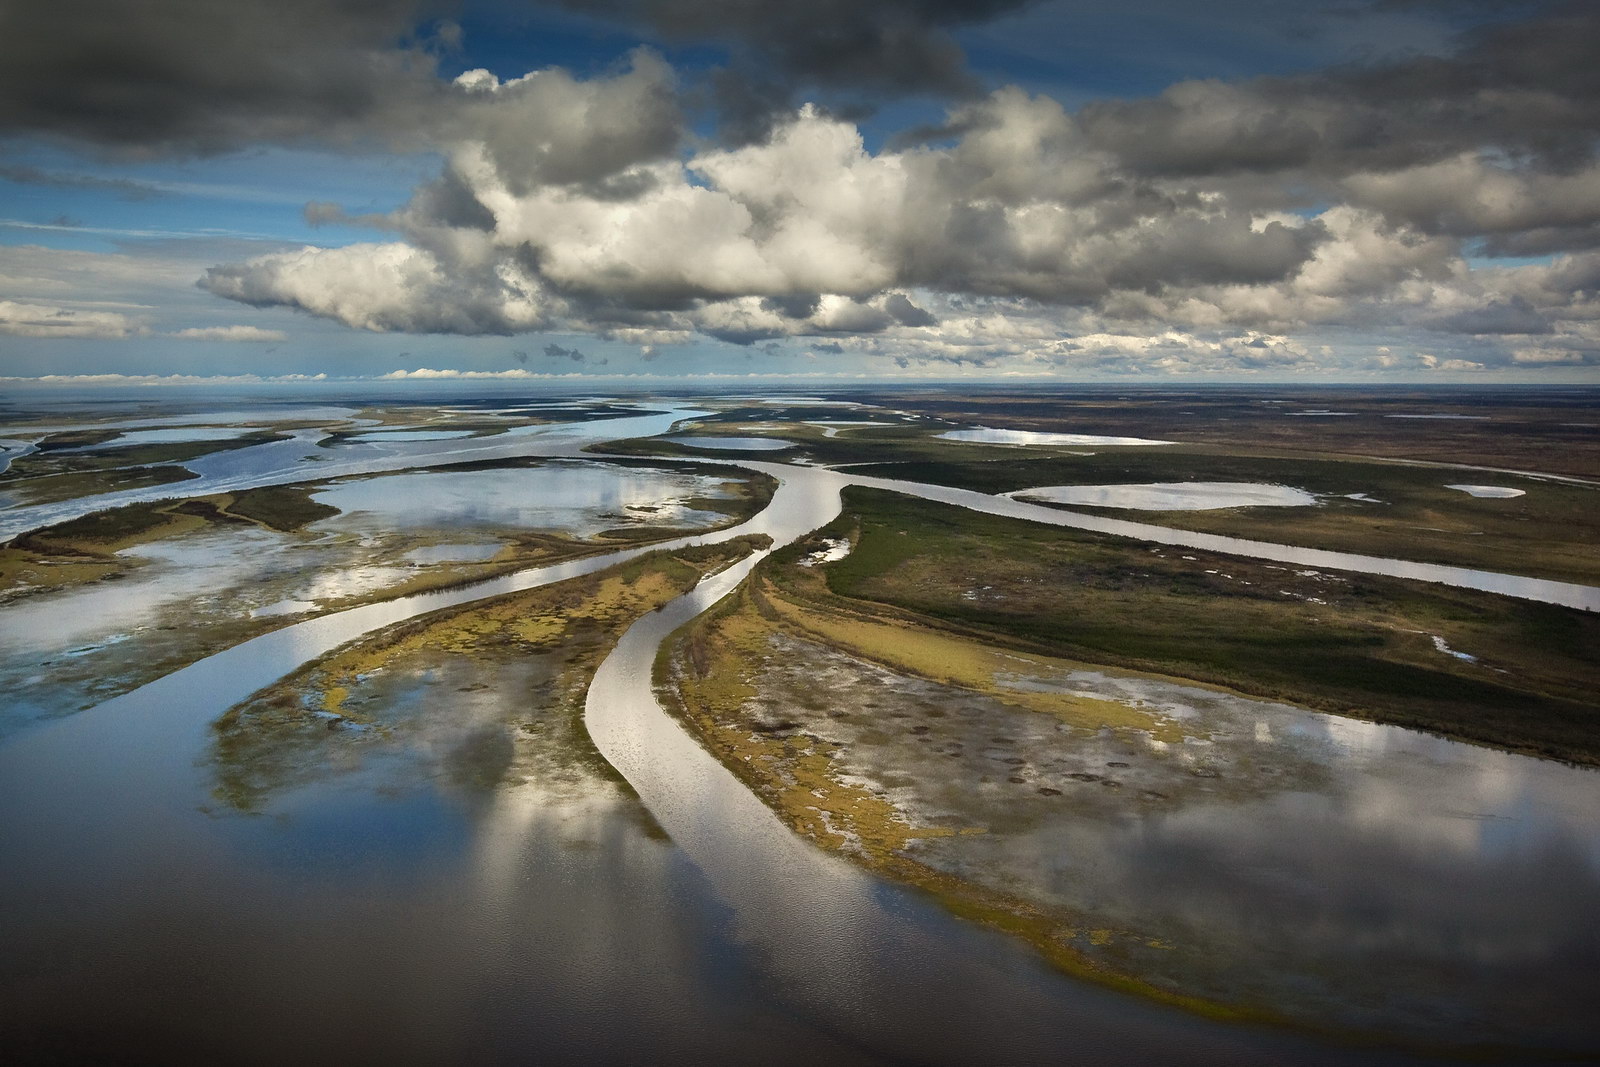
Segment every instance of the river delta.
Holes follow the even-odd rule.
[[[0,547],[0,845],[4,850],[0,1040],[31,1058],[505,1060],[851,1062],[1023,1062],[1362,1063],[1591,1058],[1600,1048],[1587,990],[1600,956],[1599,488],[1592,391],[1488,401],[1478,392],[1103,391],[1053,396],[831,393],[803,396],[337,398],[310,403],[177,399],[123,406],[21,405],[1,414]]]

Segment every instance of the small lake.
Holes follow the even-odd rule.
[[[722,478],[685,472],[624,467],[577,461],[560,461],[537,467],[440,472],[409,472],[344,482],[314,493],[316,501],[336,507],[344,514],[316,523],[318,530],[341,530],[374,523],[387,527],[457,529],[490,526],[559,531],[584,538],[624,524],[649,522],[661,526],[697,526],[713,524],[723,515],[689,508],[689,498],[726,496]]]
[[[1498,486],[1458,484],[1448,484],[1446,488],[1462,492],[1477,498],[1492,499],[1509,499],[1524,496],[1526,491],[1518,488]]]
[[[369,431],[350,436],[347,440],[359,442],[381,443],[388,442],[447,440],[472,437],[477,431],[467,430],[420,430],[389,430]]]
[[[698,409],[664,407],[621,418],[576,419],[570,422],[516,428],[500,435],[459,439],[392,442],[380,445],[368,442],[350,443],[334,449],[323,449],[317,443],[329,433],[327,429],[296,430],[291,438],[218,452],[182,464],[200,476],[193,480],[151,488],[107,493],[49,504],[0,508],[0,538],[45,525],[68,521],[96,510],[132,503],[359,474],[380,473],[476,461],[576,455],[586,446],[600,442],[667,433],[680,421],[707,413]]]
[[[1303,507],[1316,505],[1319,501],[1314,495],[1294,487],[1264,483],[1185,482],[1106,485],[1055,486],[1019,490],[1006,495],[1019,499],[1061,504],[1142,510],[1165,511],[1208,510],[1241,507]]]
[[[1167,445],[1175,442],[1140,438],[1049,432],[979,427],[945,432],[936,435],[938,439],[972,443],[1032,446],[1073,445],[1125,446],[1148,446]]]
[[[776,451],[796,447],[794,442],[779,439],[751,437],[722,437],[671,436],[660,438],[666,441],[699,449],[718,451]]]
[[[106,442],[69,449],[57,450],[63,452],[80,452],[145,445],[230,440],[249,434],[263,432],[259,427],[222,426],[218,427],[202,426],[189,428],[147,429],[126,431]]]

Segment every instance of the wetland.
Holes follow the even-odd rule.
[[[1099,391],[1027,394],[938,390],[648,398],[499,396],[252,406],[219,402],[11,412],[0,489],[0,678],[11,695],[0,721],[0,902],[18,921],[0,931],[0,1043],[27,1059],[519,1061],[534,1047],[555,1061],[1056,1062],[1070,1049],[1096,1063],[1381,1063],[1592,1058],[1600,1043],[1586,1000],[1600,930],[1600,602],[1592,392],[1491,399],[1473,391]]]

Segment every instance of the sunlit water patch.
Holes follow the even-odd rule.
[[[385,527],[430,528],[514,527],[559,531],[586,538],[623,524],[646,522],[674,526],[701,526],[716,523],[723,515],[690,507],[693,497],[725,497],[724,480],[715,476],[575,461],[528,468],[439,472],[421,471],[342,482],[314,494],[317,501],[339,508],[343,514],[318,523],[317,530],[347,530],[375,524]]]
[[[1021,499],[1060,504],[1142,510],[1169,511],[1207,510],[1239,507],[1300,507],[1317,505],[1318,501],[1314,495],[1294,487],[1262,483],[1204,482],[1161,483],[1040,487],[1017,491],[1008,495]]]
[[[666,441],[699,449],[718,451],[776,451],[796,447],[794,442],[771,438],[747,437],[720,437],[670,436],[660,439]]]
[[[1059,445],[1146,446],[1174,444],[1169,441],[1139,438],[978,427],[970,429],[948,431],[937,435],[940,439],[972,443],[989,444],[1046,446]]]
[[[1132,706],[1169,724],[1159,733],[1077,725],[994,698],[912,677],[809,641],[781,637],[753,680],[766,719],[822,743],[841,777],[891,799],[910,825],[943,828],[912,843],[910,857],[1014,900],[1060,926],[1056,936],[1098,962],[1174,989],[1330,1025],[1404,1032],[1436,1041],[1548,1041],[1586,1047],[1600,1035],[1587,1008],[1586,973],[1600,961],[1600,943],[1590,929],[1600,883],[1600,845],[1591,816],[1600,800],[1600,773],[1186,684],[1086,668],[996,674],[999,689]]]
[[[1511,487],[1461,484],[1448,484],[1446,488],[1459,491],[1477,498],[1492,499],[1507,499],[1525,496],[1525,490]]]
[[[123,432],[113,439],[96,444],[58,451],[82,452],[154,444],[164,444],[230,440],[249,434],[262,432],[259,427],[236,426],[208,426],[134,430]]]
[[[10,654],[58,649],[63,650],[150,623],[161,607],[195,598],[197,591],[218,590],[261,571],[264,560],[280,552],[288,538],[268,531],[250,528],[231,530],[144,545],[118,553],[122,557],[143,560],[147,565],[118,580],[96,582],[66,591],[36,595],[5,606],[0,612],[0,643]]]
[[[351,436],[348,440],[360,442],[381,443],[388,442],[447,440],[473,436],[476,431],[436,429],[434,430],[393,430],[369,431]]]

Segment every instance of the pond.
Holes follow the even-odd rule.
[[[1033,446],[1070,445],[1130,446],[1145,446],[1168,445],[1174,442],[1133,437],[1106,436],[1085,434],[1045,432],[980,427],[944,432],[936,435],[939,439],[973,443]]]
[[[132,430],[121,433],[113,439],[97,444],[59,450],[59,452],[83,452],[141,445],[230,440],[252,433],[262,432],[259,428],[235,426],[201,426],[189,428],[154,429]]]
[[[774,438],[738,437],[667,436],[659,439],[693,448],[717,451],[776,451],[796,447],[794,442]]]
[[[389,442],[447,440],[471,437],[477,431],[469,430],[447,430],[443,429],[425,430],[389,430],[369,431],[350,436],[347,440],[359,442],[381,443]]]
[[[1025,500],[1037,500],[1049,503],[1140,510],[1169,511],[1206,510],[1240,507],[1303,507],[1317,505],[1318,498],[1303,490],[1287,486],[1261,483],[1207,482],[1183,482],[1107,485],[1052,486],[1020,490],[1006,495]]]
[[[724,516],[688,506],[689,499],[727,497],[722,478],[707,475],[576,461],[559,461],[536,467],[440,472],[409,472],[343,482],[315,492],[314,500],[340,509],[342,514],[315,524],[320,530],[347,530],[375,523],[383,527],[464,529],[502,527],[557,531],[585,538],[622,525],[700,526],[713,524]]]
[[[1499,486],[1459,484],[1449,484],[1446,488],[1459,491],[1477,498],[1492,499],[1509,499],[1524,496],[1526,491],[1518,488]]]

